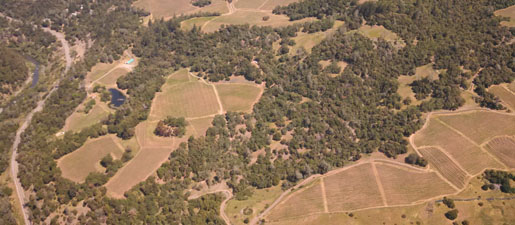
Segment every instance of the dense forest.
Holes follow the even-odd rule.
[[[293,20],[316,16],[319,21],[279,28],[241,26],[225,26],[213,33],[203,33],[197,26],[186,32],[179,25],[187,16],[149,22],[146,27],[140,26],[140,17],[148,14],[130,8],[131,1],[118,0],[104,1],[44,1],[41,5],[30,1],[4,1],[0,11],[11,16],[62,31],[70,41],[95,40],[82,61],[76,63],[59,85],[59,89],[51,95],[42,112],[37,113],[23,136],[19,157],[21,182],[24,188],[32,192],[28,206],[33,224],[68,222],[84,224],[224,224],[218,213],[223,196],[214,194],[188,200],[190,186],[205,181],[210,185],[226,181],[237,199],[244,199],[252,195],[252,187],[263,188],[279,185],[286,189],[312,174],[324,173],[358,159],[364,154],[379,151],[392,158],[407,152],[407,137],[422,127],[421,113],[438,109],[457,109],[465,102],[459,94],[470,85],[466,81],[473,78],[476,92],[482,97],[477,99],[482,105],[495,108],[499,105],[485,90],[489,85],[514,80],[513,44],[507,44],[513,37],[513,30],[498,25],[501,19],[493,15],[493,11],[513,5],[515,1],[459,0],[418,1],[384,0],[357,5],[357,1],[327,0],[308,0],[277,8],[273,12],[287,15]],[[124,199],[107,198],[103,185],[125,161],[116,162],[108,158],[101,160],[109,172],[91,174],[84,183],[78,184],[61,177],[61,173],[54,160],[79,148],[87,138],[113,133],[124,139],[132,138],[136,125],[147,118],[152,100],[165,81],[165,76],[180,68],[188,68],[211,81],[220,81],[235,75],[257,83],[266,82],[267,89],[250,114],[230,113],[215,118],[205,137],[191,138],[171,154],[168,161],[158,169],[157,178],[151,177],[126,193]],[[85,75],[95,63],[115,60],[129,46],[140,61],[135,70],[117,81],[118,88],[127,90],[128,101],[106,120],[107,130],[100,123],[78,133],[67,133],[64,140],[54,136],[64,125],[64,121],[87,96],[81,85]],[[417,82],[411,85],[418,96],[432,96],[419,106],[404,107],[398,92],[397,76],[413,75],[416,67],[434,62],[436,69],[444,69],[437,80]],[[289,55],[291,39],[299,32],[314,32],[325,29],[335,20],[345,21],[345,26],[313,48],[311,54],[302,49]],[[364,23],[382,25],[396,33],[406,42],[406,47],[399,48],[382,39],[374,41],[356,32],[349,32]],[[322,69],[321,60],[344,61],[350,64],[343,71],[334,64],[331,70]],[[255,163],[251,163],[251,153],[264,150]],[[282,141],[279,148],[270,148],[271,140]],[[87,214],[78,214],[77,207],[87,207]],[[414,158],[409,162],[424,165],[424,161]],[[340,72],[338,77],[327,76],[332,71]],[[281,46],[278,51],[272,47],[277,41]],[[259,68],[251,64],[254,60],[259,64]],[[282,138],[291,134],[291,140]]]
[[[9,95],[14,93],[21,85],[25,81],[28,76],[28,69],[25,63],[25,59],[20,55],[12,50],[5,47],[0,46],[0,95]]]

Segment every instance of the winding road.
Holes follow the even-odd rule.
[[[12,148],[11,164],[11,168],[10,172],[14,182],[18,199],[20,203],[24,220],[24,224],[28,225],[31,224],[28,214],[29,214],[28,210],[24,206],[26,201],[25,197],[25,193],[23,188],[18,177],[18,171],[19,165],[16,160],[18,147],[21,141],[21,135],[26,129],[29,125],[35,113],[42,110],[46,101],[51,95],[55,91],[58,89],[58,85],[53,85],[53,87],[46,97],[37,103],[37,107],[30,112],[25,119],[21,127],[17,130],[14,142]],[[70,49],[69,44],[66,40],[64,34],[57,32],[47,28],[42,29],[50,33],[56,37],[62,44],[63,50],[65,56],[66,64],[63,74],[66,74],[69,70],[72,64],[72,59],[70,55]],[[55,84],[59,83],[57,81]]]

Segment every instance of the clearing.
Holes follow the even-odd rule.
[[[374,26],[367,25],[363,25],[358,29],[358,33],[359,32],[370,39],[374,41],[376,41],[380,38],[384,39],[392,44],[397,47],[403,47],[405,46],[405,42],[395,33],[387,29],[382,26],[372,25]]]
[[[245,200],[237,200],[233,198],[227,202],[225,213],[230,219],[232,224],[237,225],[244,225],[243,220],[246,218],[252,219],[273,202],[277,198],[281,195],[282,191],[280,185],[274,187],[263,189],[253,189],[253,195]]]
[[[167,81],[162,88],[162,92],[158,92],[154,98],[149,118],[152,120],[157,120],[165,118],[168,116],[177,117],[202,117],[217,114],[220,110],[216,94],[214,88],[206,83],[201,81],[197,78],[192,79],[192,81],[186,81],[184,77],[185,70],[181,70],[170,76],[171,81]],[[178,78],[174,78],[177,74]]]
[[[411,105],[418,105],[424,100],[418,100],[415,98],[415,94],[412,90],[410,85],[413,81],[422,79],[427,77],[428,79],[433,80],[437,80],[439,75],[440,71],[433,69],[433,64],[431,63],[423,66],[417,67],[415,71],[415,75],[411,76],[403,75],[398,77],[399,87],[397,93],[401,96],[402,100],[407,98],[411,99]]]
[[[211,4],[201,8],[192,5],[190,0],[139,0],[132,5],[137,8],[141,8],[146,11],[151,13],[152,18],[159,19],[163,18],[168,19],[176,15],[187,14],[191,14],[201,12],[215,12],[224,13],[228,12],[227,4],[225,0],[211,0]]]
[[[57,163],[62,172],[63,177],[79,183],[84,181],[89,173],[97,171],[104,171],[99,162],[109,153],[115,159],[120,159],[124,151],[124,147],[120,144],[114,135],[107,135],[99,138],[88,140],[81,148],[60,158]]]
[[[90,99],[85,100],[85,102],[66,119],[65,125],[63,129],[64,132],[70,131],[74,131],[76,132],[80,131],[85,128],[93,125],[98,123],[102,120],[107,118],[108,116],[113,110],[108,107],[106,103],[99,101],[99,98],[95,98],[96,102],[92,109],[86,114],[86,113],[82,111],[84,103],[88,102]]]
[[[486,143],[485,148],[486,149],[496,156],[501,161],[506,165],[514,170],[515,166],[515,139],[512,137],[497,137]]]
[[[312,48],[317,45],[319,44],[326,38],[344,24],[344,23],[345,22],[336,20],[332,28],[327,30],[323,32],[308,33],[302,32],[297,32],[297,36],[292,38],[295,42],[295,44],[290,52],[290,54],[296,54],[298,49],[302,47],[309,53],[311,53]]]
[[[514,5],[507,8],[495,11],[494,14],[498,16],[507,17],[509,18],[509,21],[502,21],[501,24],[502,25],[510,27],[515,27],[515,5]]]
[[[259,98],[263,91],[261,87],[256,85],[251,84],[233,83],[221,83],[217,84],[214,84],[219,94],[223,107],[225,111],[240,112],[251,112],[253,105]]]

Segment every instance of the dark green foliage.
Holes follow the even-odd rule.
[[[209,0],[193,0],[192,3],[192,5],[199,7],[203,7],[211,4],[211,1]]]
[[[186,120],[182,117],[178,118],[171,117],[167,117],[164,121],[159,121],[155,130],[154,133],[159,136],[169,137],[174,136],[182,137],[185,133],[187,124]]]
[[[21,86],[26,79],[28,75],[28,69],[25,64],[25,59],[14,51],[3,46],[0,46],[0,94],[6,95],[10,95]]]
[[[448,207],[448,208],[453,209],[455,208],[455,204],[453,199],[450,199],[446,197],[444,197],[442,202]]]
[[[89,112],[93,107],[96,103],[97,102],[93,99],[90,100],[85,104],[83,112],[87,114],[89,113]]]
[[[492,184],[498,184],[500,185],[500,189],[502,192],[509,193],[515,193],[515,187],[511,187],[510,183],[510,179],[511,181],[515,181],[515,175],[511,173],[503,171],[491,170],[486,170],[482,176]],[[488,185],[488,188],[493,189],[489,187],[494,185]],[[486,189],[482,187],[484,191]],[[487,184],[483,185],[484,186]]]
[[[419,155],[415,153],[411,153],[405,158],[405,162],[409,164],[414,164],[422,167],[426,167],[428,163],[424,158],[419,156]]]
[[[453,220],[457,218],[458,216],[458,210],[456,209],[452,209],[454,210],[451,210],[445,213],[445,217],[450,220]]]

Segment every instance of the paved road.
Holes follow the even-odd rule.
[[[30,112],[25,119],[21,127],[16,132],[15,140],[12,147],[11,166],[11,176],[14,182],[17,194],[18,199],[20,203],[24,220],[24,224],[28,225],[31,224],[28,215],[28,210],[24,207],[25,203],[25,194],[18,177],[18,171],[19,165],[16,160],[18,147],[21,141],[21,134],[24,132],[31,122],[33,115],[37,112],[42,110],[46,101],[51,95],[55,91],[56,91],[59,86],[53,85],[53,87],[46,97],[37,103],[37,107]],[[69,44],[65,39],[64,34],[45,28],[44,30],[52,34],[61,42],[65,56],[66,64],[64,74],[68,72],[72,64],[72,60],[70,54],[70,50]],[[0,16],[7,17],[5,15],[1,14]]]

